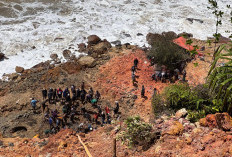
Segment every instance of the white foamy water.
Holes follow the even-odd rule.
[[[5,73],[11,73],[15,71],[15,66],[21,66],[25,68],[30,68],[36,64],[50,59],[50,54],[57,53],[59,57],[62,57],[62,51],[68,48],[77,55],[79,55],[78,51],[77,44],[82,42],[86,42],[86,37],[92,34],[96,34],[102,39],[106,38],[109,41],[119,40],[123,43],[127,43],[136,44],[140,46],[146,45],[146,34],[149,32],[156,33],[160,33],[164,31],[173,31],[177,33],[185,32],[192,33],[195,38],[205,39],[213,34],[215,30],[215,18],[207,8],[208,4],[208,0],[122,0],[33,0],[36,2],[31,2],[31,0],[0,0],[0,52],[3,52],[9,59],[0,62],[0,77]],[[232,30],[232,27],[229,21],[229,10],[224,16],[228,21],[223,21],[223,25],[219,30],[224,36],[228,36],[224,30]],[[220,0],[219,5],[225,10],[225,5],[231,3],[231,0]],[[192,22],[185,19],[192,18],[201,20],[202,22],[195,20]],[[142,33],[144,36],[137,36],[138,33]],[[35,49],[31,48],[35,45]],[[131,34],[129,36],[124,34]]]

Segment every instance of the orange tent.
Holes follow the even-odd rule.
[[[173,42],[185,49],[189,51],[195,50],[193,49],[195,48],[191,45],[186,44],[186,42],[187,40],[183,37],[182,36],[178,38],[173,40]],[[203,56],[203,54],[198,51],[200,50],[197,50],[199,56]]]

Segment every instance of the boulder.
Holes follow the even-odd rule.
[[[88,38],[88,43],[89,45],[93,45],[97,44],[102,40],[96,35],[92,35],[88,36],[87,40]]]
[[[24,69],[23,67],[17,66],[16,65],[15,71],[18,73],[23,73]]]
[[[200,119],[200,125],[202,126],[214,128],[218,128],[225,131],[228,131],[232,129],[232,119],[229,115],[228,113],[217,113],[215,114],[210,114],[208,115],[204,118]]]
[[[218,128],[225,131],[229,131],[232,127],[232,120],[231,116],[227,113],[216,113],[215,115]]]
[[[58,55],[56,54],[51,54],[50,57],[52,60],[57,60],[58,59]]]
[[[96,45],[92,47],[92,51],[95,53],[100,54],[105,54],[103,53],[107,52],[108,49],[111,48],[111,44],[107,41],[103,41],[105,42],[101,42]]]
[[[117,41],[110,42],[116,46],[122,46],[122,45],[120,40],[115,40]]]
[[[95,60],[93,57],[89,56],[85,56],[81,57],[78,61],[78,62],[81,66],[92,67]]]
[[[66,49],[66,50],[63,51],[63,55],[65,59],[69,59],[71,54],[71,51]]]
[[[5,55],[2,53],[0,53],[0,61],[4,59]]]
[[[9,59],[4,55],[6,54],[0,53],[0,61],[4,60],[5,59]]]
[[[183,125],[179,122],[177,121],[173,121],[171,125],[169,126],[167,130],[162,133],[162,135],[168,134],[169,135],[181,135],[183,133],[184,129]]]
[[[162,39],[163,37],[163,36],[157,33],[152,34],[154,33],[148,33],[146,37],[146,39],[148,43],[148,44],[153,45],[153,44],[155,41],[159,41],[161,37]]]
[[[175,115],[176,118],[182,118],[186,117],[188,113],[186,109],[185,108],[181,108],[183,109],[178,110]]]
[[[85,52],[86,51],[86,47],[85,43],[80,43],[79,45],[78,43],[79,52]]]

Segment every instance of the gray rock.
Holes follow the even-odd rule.
[[[65,59],[69,59],[71,54],[71,51],[66,49],[66,50],[63,51],[63,55]]]
[[[55,61],[56,60],[58,59],[58,55],[56,54],[52,54],[51,53],[50,58]]]
[[[16,65],[15,70],[17,73],[23,73],[24,69],[23,67],[17,66]]]
[[[93,57],[88,56],[85,56],[81,57],[78,61],[78,62],[81,66],[92,67],[93,67],[93,64],[95,60]]]

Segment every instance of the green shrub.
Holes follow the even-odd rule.
[[[141,121],[140,117],[138,116],[134,116],[136,117],[130,117],[125,120],[126,126],[126,131],[122,132],[121,136],[118,137],[124,142],[122,143],[127,143],[127,145],[131,147],[134,146],[139,145],[144,147],[142,148],[146,148],[150,146],[154,141],[155,136],[154,135],[152,132],[152,126],[149,124]]]
[[[199,85],[195,87],[191,88],[190,88],[188,84],[177,84],[166,87],[164,91],[163,96],[165,98],[165,102],[169,108],[174,109],[172,110],[176,111],[182,108],[186,108],[187,109],[189,114],[188,115],[189,120],[193,122],[198,120],[208,114],[219,112],[221,107],[220,103],[213,98],[214,96],[210,93],[208,89],[208,85]]]
[[[192,57],[186,52],[187,51],[176,44],[172,42],[173,38],[173,37],[165,35],[161,35],[157,34],[157,37],[153,39],[155,41],[151,42],[152,45],[151,49],[147,55],[153,64],[158,64],[156,65],[161,66],[163,65],[167,67],[171,71],[177,68],[180,68],[182,62],[184,62]]]
[[[191,91],[190,86],[189,88],[188,84],[177,84],[169,86],[164,90],[164,95],[166,98],[166,102],[169,107],[172,108],[176,110],[178,110],[182,108],[187,108],[185,107],[191,108],[191,106],[195,106],[195,104],[197,100],[197,96],[195,92]]]

